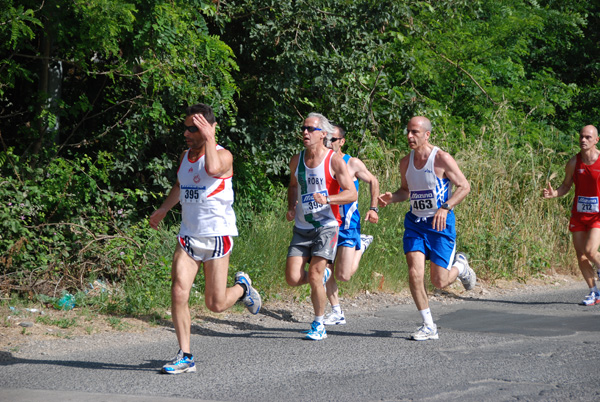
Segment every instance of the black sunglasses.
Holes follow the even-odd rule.
[[[332,137],[330,141],[331,143],[332,141],[332,143],[342,139],[341,137]]]
[[[198,126],[197,128],[194,124],[193,126],[184,126],[188,132],[189,131],[190,133],[194,133],[198,131]]]
[[[322,129],[320,128],[315,127],[311,126],[301,126],[301,131],[304,132],[306,130],[311,133],[315,131],[322,131]]]

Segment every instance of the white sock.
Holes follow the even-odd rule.
[[[341,307],[338,303],[337,305],[332,306],[332,311],[338,314],[341,314],[342,310],[341,311]]]
[[[423,321],[424,324],[429,327],[433,327],[435,325],[434,324],[431,313],[430,308],[426,308],[428,309],[420,310],[419,311],[420,315],[421,314]]]
[[[595,286],[591,288],[590,291],[599,292],[598,288],[596,287],[598,286]]]
[[[454,268],[455,266],[458,270],[458,276],[462,276],[465,272],[466,271],[466,267],[464,263],[460,261],[456,261],[453,265]]]
[[[324,316],[316,316],[315,314],[314,319],[315,322],[316,320],[319,324],[323,324],[324,318]]]

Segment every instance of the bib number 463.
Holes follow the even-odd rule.
[[[414,200],[413,203],[413,209],[418,210],[425,210],[432,209],[433,207],[433,203],[431,199],[423,199],[419,200]]]

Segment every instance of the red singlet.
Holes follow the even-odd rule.
[[[600,210],[599,206],[600,186],[600,156],[593,165],[586,165],[582,160],[580,154],[577,154],[575,170],[573,176],[573,181],[575,185],[575,195],[573,203],[569,228],[570,232],[583,231],[589,231],[592,227],[600,228]]]

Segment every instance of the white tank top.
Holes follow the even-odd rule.
[[[414,149],[410,154],[410,158],[408,168],[406,174],[406,178],[410,194],[410,202],[411,208],[410,212],[419,217],[430,217],[434,216],[439,207],[450,198],[452,193],[452,184],[448,178],[441,179],[436,176],[434,168],[434,161],[439,148],[434,146],[425,165],[421,170],[414,167]]]
[[[236,217],[232,207],[234,196],[232,185],[232,176],[225,178],[218,178],[207,175],[205,168],[205,154],[195,161],[189,160],[189,149],[184,156],[177,174],[180,185],[180,195],[179,200],[182,207],[182,221],[179,236],[203,237],[222,236],[237,236]],[[217,150],[224,149],[221,145],[217,145]]]
[[[324,226],[339,226],[341,223],[341,219],[338,205],[320,204],[315,201],[313,194],[318,192],[326,196],[339,193],[339,185],[337,181],[333,176],[331,166],[331,158],[334,153],[331,149],[316,168],[311,168],[307,167],[304,162],[304,150],[300,153],[295,175],[298,181],[298,202],[296,206],[295,221],[295,226],[300,229],[312,229]]]

